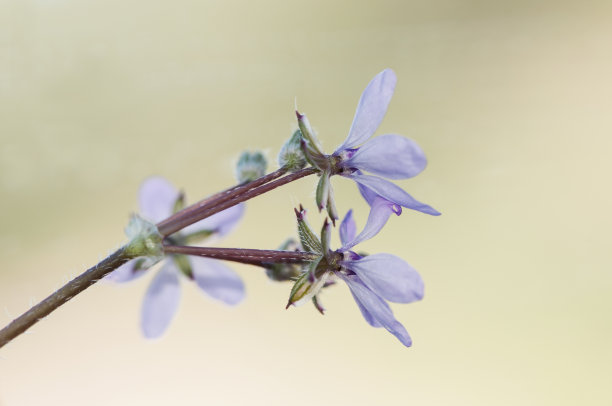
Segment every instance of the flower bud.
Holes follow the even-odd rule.
[[[293,134],[285,143],[280,150],[278,157],[278,162],[280,167],[286,167],[290,172],[294,172],[305,167],[307,163],[301,146],[302,132],[298,129]]]
[[[250,182],[265,175],[267,166],[267,161],[263,154],[258,151],[254,152],[244,151],[238,160],[236,167],[236,172],[235,176],[239,183]]]
[[[164,254],[162,242],[163,238],[159,232],[155,224],[148,221],[137,215],[133,215],[125,230],[126,234],[130,240],[126,246],[126,253],[133,258],[140,257],[146,258],[140,268],[148,268],[162,259]]]
[[[316,276],[317,267],[321,261],[322,257],[319,258],[311,263],[308,271],[303,273],[297,280],[292,288],[286,308],[292,305],[297,306],[301,305],[314,297],[323,287],[329,278],[331,272],[323,272],[320,276]]]
[[[281,281],[296,280],[306,269],[306,265],[294,263],[274,263],[266,267],[266,274],[272,281]],[[299,249],[297,242],[293,239],[289,238],[277,249],[284,251],[295,251]]]

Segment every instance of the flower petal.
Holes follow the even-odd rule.
[[[182,234],[186,235],[205,230],[215,231],[218,236],[223,236],[230,232],[238,223],[242,216],[246,207],[244,203],[238,204],[193,224],[183,229]]]
[[[357,183],[358,188],[362,196],[367,203],[371,206],[377,197],[381,197],[379,195],[370,189],[359,183]],[[356,175],[362,175],[362,172],[358,171],[357,171],[353,174]]]
[[[244,299],[245,293],[245,288],[241,279],[236,273],[221,262],[222,261],[206,258],[193,256],[189,257],[195,282],[200,289],[213,298],[221,301],[229,305],[236,305]]]
[[[340,225],[339,229],[339,233],[341,241],[343,245],[348,243],[352,241],[355,237],[356,233],[356,225],[352,213],[352,209],[347,212],[347,213]]]
[[[347,161],[343,162],[343,166],[360,169],[389,179],[402,179],[414,177],[425,169],[427,161],[422,149],[413,141],[400,135],[386,134],[377,137],[367,142],[354,153]]]
[[[104,280],[116,283],[122,283],[131,281],[138,278],[143,275],[147,269],[143,268],[136,267],[137,264],[142,261],[142,258],[136,258],[127,262],[105,276]]]
[[[346,149],[355,147],[360,145],[373,135],[385,116],[388,106],[393,94],[397,79],[395,73],[390,69],[386,69],[374,77],[363,92],[359,101],[353,121],[347,137],[340,147],[337,148],[336,153]]]
[[[411,338],[401,323],[396,320],[391,309],[385,301],[371,290],[355,275],[349,276],[339,275],[347,284],[366,321],[374,327],[383,327],[398,338],[401,343],[408,347],[412,344]]]
[[[380,232],[386,223],[389,217],[393,213],[398,213],[395,207],[394,209],[395,204],[387,200],[377,196],[371,204],[371,208],[367,222],[364,228],[359,235],[351,240],[346,240],[342,239],[342,228],[341,231],[341,238],[343,245],[340,251],[345,251],[360,243],[373,237]],[[401,213],[401,207],[398,212]]]
[[[407,263],[400,258],[390,254],[382,253],[367,256],[357,260],[342,261],[341,265],[352,271],[375,293],[385,299],[392,302],[406,303],[421,300],[424,294],[424,284],[418,272]]]
[[[147,219],[155,223],[159,222],[172,215],[174,205],[179,195],[179,191],[168,181],[162,177],[157,176],[147,178],[141,185],[139,193],[139,200],[141,215]]]
[[[436,216],[442,214],[428,205],[418,201],[398,186],[381,178],[374,176],[354,173],[349,175],[343,175],[368,188],[373,192],[385,199],[404,207],[422,212],[426,214],[434,215]]]
[[[180,297],[180,287],[178,277],[178,271],[172,261],[166,261],[162,267],[153,279],[145,295],[142,308],[141,317],[141,325],[143,333],[146,338],[156,338],[161,336],[166,330],[173,318],[178,308]]]

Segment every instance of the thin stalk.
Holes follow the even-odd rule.
[[[174,215],[158,224],[159,231],[163,236],[167,236],[187,226],[240,203],[272,190],[276,188],[317,172],[316,168],[306,168],[301,170],[256,187],[247,187],[253,183],[246,184],[244,189],[240,189],[221,199],[216,200],[212,203],[208,203],[190,211],[186,214],[178,215],[184,211],[180,211]]]
[[[127,254],[124,246],[94,266],[75,278],[13,321],[7,326],[0,331],[0,348],[24,332],[40,320],[48,315],[56,309],[99,280],[132,258]]]
[[[157,224],[158,229],[163,236],[167,236],[177,231],[182,227],[176,229],[175,224],[182,224],[189,218],[197,217],[199,212],[228,200],[249,190],[274,180],[286,173],[287,169],[283,167],[277,170],[255,180],[247,183],[237,185],[218,193],[208,197],[179,211],[166,219]]]
[[[272,264],[279,263],[306,263],[314,260],[320,256],[314,253],[299,251],[266,250],[204,247],[178,246],[168,245],[163,247],[166,254],[176,254],[191,255],[230,261],[265,267]]]

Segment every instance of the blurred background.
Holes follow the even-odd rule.
[[[423,302],[392,307],[415,341],[408,350],[386,331],[367,326],[345,285],[328,289],[322,299],[329,313],[323,318],[310,306],[284,310],[290,285],[270,283],[258,267],[231,265],[246,281],[248,297],[240,307],[228,308],[202,295],[194,285],[185,281],[179,313],[162,340],[145,341],[139,331],[139,311],[151,274],[124,286],[96,284],[0,351],[0,405],[322,404],[507,405],[607,405],[611,403],[612,341],[611,207],[612,7],[608,1],[257,1],[151,1],[0,0],[0,321],[2,326],[121,244],[129,213],[136,211],[139,182],[151,174],[163,175],[185,191],[190,202],[233,184],[233,163],[243,149],[264,149],[274,170],[277,151],[295,127],[293,112],[295,97],[330,153],[346,136],[359,96],[372,76],[390,66],[399,76],[395,95],[379,133],[396,132],[416,140],[428,155],[429,167],[419,176],[400,185],[444,214],[437,218],[410,211],[392,219],[378,237],[359,246],[370,253],[388,252],[402,257],[420,271],[427,285]],[[322,222],[313,205],[315,178],[307,178],[250,202],[240,228],[217,245],[271,249],[296,232],[292,207],[304,202],[315,226]],[[359,228],[365,224],[368,210],[351,181],[334,179],[340,213],[354,207]]]

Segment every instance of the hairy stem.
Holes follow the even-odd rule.
[[[291,251],[269,250],[247,249],[225,248],[203,247],[179,246],[168,245],[163,247],[166,254],[176,254],[191,255],[249,264],[265,267],[271,264],[280,263],[306,263],[314,260],[320,256],[314,253],[299,251]]]
[[[301,170],[279,178],[275,180],[261,183],[259,179],[242,186],[236,187],[232,192],[220,198],[202,205],[197,203],[179,212],[158,224],[158,230],[163,236],[167,236],[185,227],[219,212],[274,189],[281,186],[317,172],[317,169],[311,168],[306,168]],[[253,187],[254,182],[258,185]]]
[[[235,186],[213,195],[183,209],[157,224],[158,229],[163,236],[167,236],[177,231],[185,226],[177,228],[177,225],[198,217],[198,213],[209,208],[219,204],[245,192],[251,189],[255,188],[278,178],[287,172],[287,169],[283,167],[275,171],[253,181]]]
[[[124,246],[94,266],[72,280],[42,301],[14,320],[7,326],[0,331],[0,348],[18,336],[23,333],[33,325],[43,318],[112,271],[132,258],[126,252]]]

